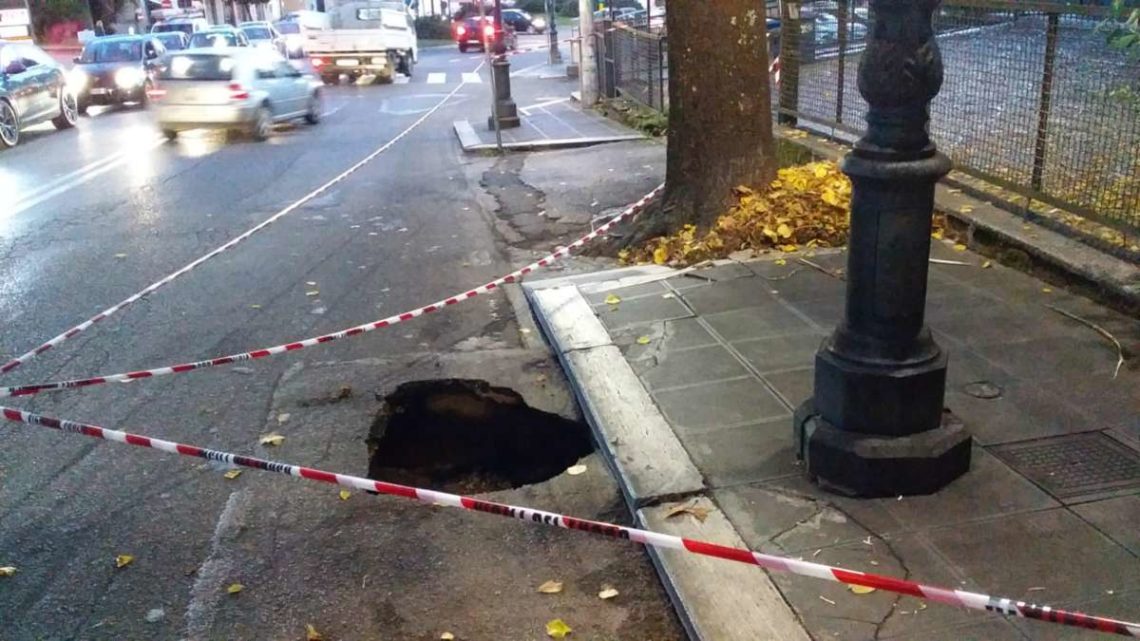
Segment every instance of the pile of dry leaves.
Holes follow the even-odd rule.
[[[695,226],[688,225],[674,235],[656,238],[637,248],[621,252],[619,256],[623,262],[687,265],[710,259],[722,258],[741,250],[760,250],[773,249],[790,252],[817,247],[834,247],[846,244],[849,225],[850,182],[834,162],[814,162],[779,170],[777,180],[773,181],[766,192],[758,192],[743,186],[734,189],[738,202],[726,213],[719,218],[713,228],[701,234]]]

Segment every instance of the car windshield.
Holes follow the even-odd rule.
[[[98,41],[87,44],[81,55],[81,63],[103,63],[136,61],[142,59],[142,43],[137,40],[122,40]]]
[[[249,27],[243,27],[242,30],[250,40],[263,40],[272,39],[272,34],[268,28],[259,26],[253,26]]]
[[[300,34],[300,27],[297,23],[283,22],[276,25],[278,31],[283,34]]]
[[[168,50],[179,50],[183,48],[183,43],[184,41],[180,33],[168,33],[157,36],[157,37]]]
[[[192,35],[190,39],[190,47],[195,48],[215,48],[234,47],[238,46],[238,41],[237,37],[234,33],[222,31],[223,32],[198,32]]]
[[[193,25],[189,23],[162,23],[154,26],[152,32],[156,33],[173,32],[180,32],[190,34],[193,32]]]
[[[160,74],[160,78],[166,80],[184,80],[227,81],[232,79],[235,65],[234,59],[230,56],[224,55],[198,54],[179,54],[168,57],[168,64],[163,65]]]

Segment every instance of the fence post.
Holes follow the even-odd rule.
[[[667,38],[664,36],[660,36],[657,41],[658,77],[659,105],[659,109],[664,113],[666,109],[665,96],[666,95],[665,82],[666,57],[665,50]]]
[[[837,123],[843,123],[843,114],[845,83],[845,53],[847,42],[849,18],[848,13],[848,0],[839,0],[837,4],[838,54],[837,93],[835,117]]]
[[[799,89],[798,85],[801,53],[800,46],[800,6],[798,0],[786,0],[781,3],[781,80],[780,85],[778,122],[790,126],[795,126],[797,121]]]
[[[1043,172],[1046,160],[1048,128],[1051,106],[1052,90],[1059,26],[1059,13],[1049,13],[1048,18],[1046,36],[1046,43],[1038,114],[1038,121],[1031,179],[1031,188],[1041,192],[1043,184]]]

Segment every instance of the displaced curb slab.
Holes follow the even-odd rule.
[[[541,151],[563,149],[578,148],[610,143],[642,140],[646,137],[639,134],[552,139],[542,139],[530,141],[502,142],[502,149],[516,151]],[[468,120],[458,120],[453,122],[453,128],[464,152],[469,153],[477,153],[485,151],[497,150],[499,146],[493,143],[483,143]]]
[[[583,296],[674,277],[679,271],[657,266],[641,266],[529,282],[522,285],[540,326],[553,346],[606,459],[614,470],[623,492],[640,525],[655,531],[739,547],[747,547],[726,516],[708,496],[702,476],[668,422]],[[698,641],[810,641],[808,634],[765,570],[677,551],[649,549],[649,554],[691,639]],[[669,519],[669,500],[686,499],[708,512],[703,523],[687,515]]]

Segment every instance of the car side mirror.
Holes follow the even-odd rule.
[[[13,61],[4,68],[4,73],[8,75],[13,75],[22,73],[26,71],[26,67],[22,62],[18,61]]]

